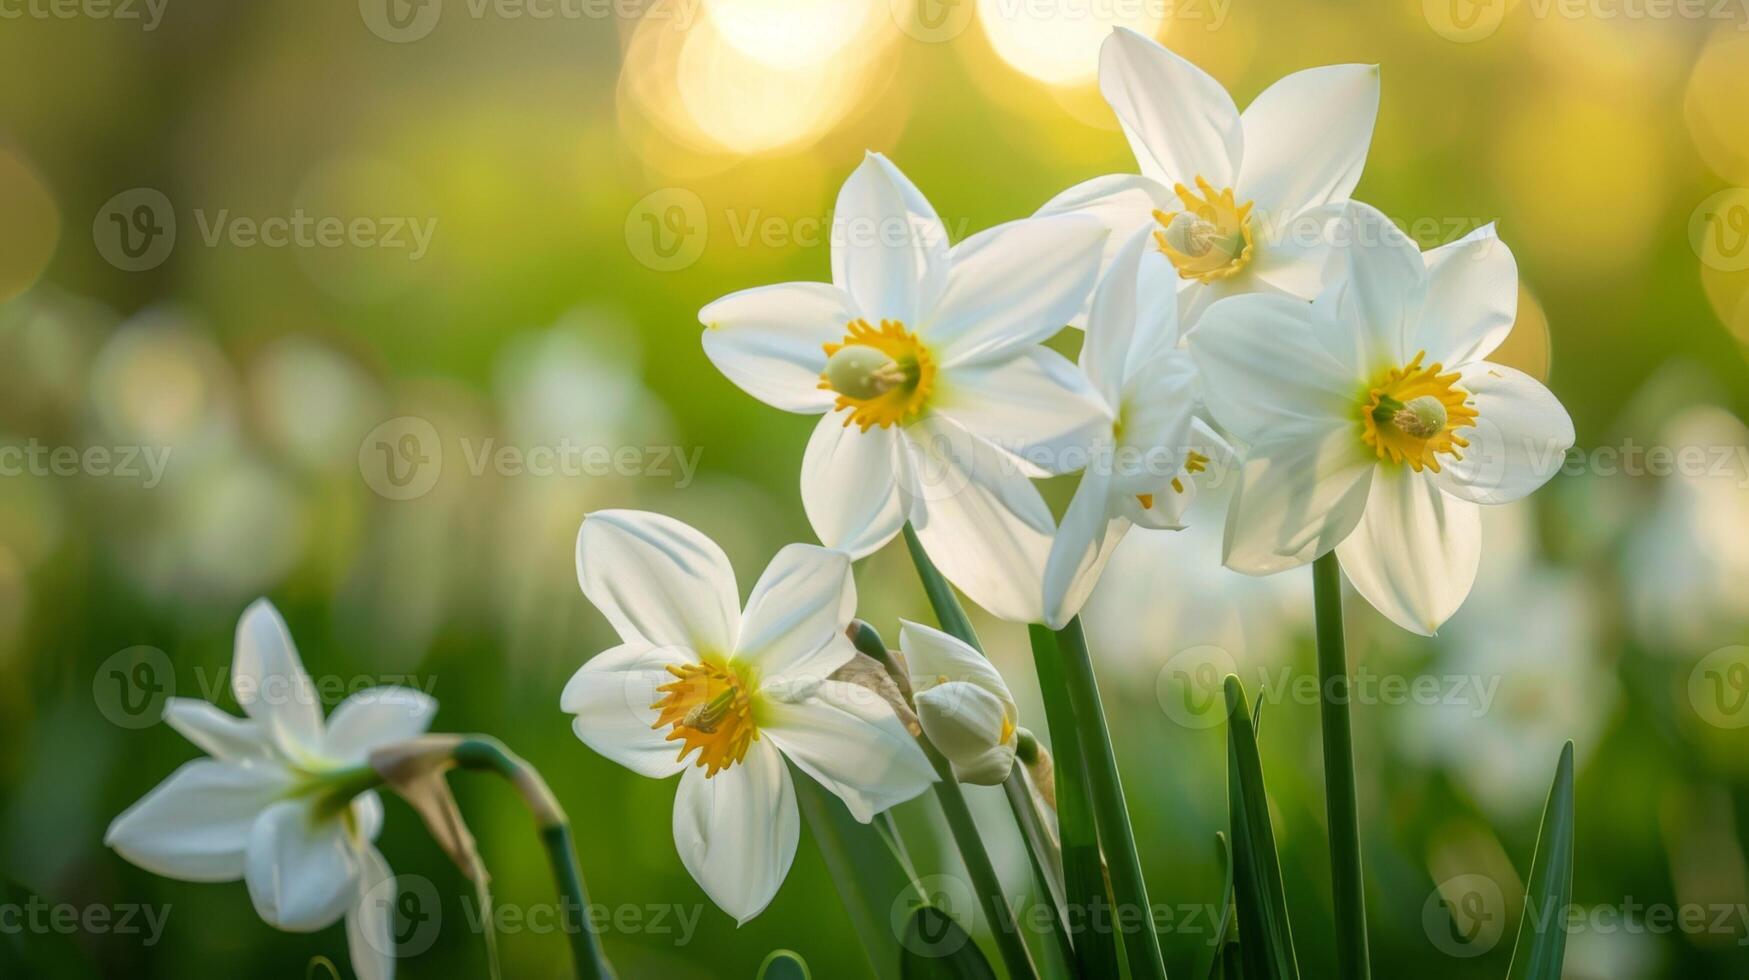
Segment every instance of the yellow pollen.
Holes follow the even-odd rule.
[[[745,680],[727,668],[716,663],[705,662],[670,666],[666,670],[677,679],[656,688],[664,696],[650,706],[659,713],[653,729],[670,728],[667,741],[682,741],[678,759],[683,760],[695,750],[699,751],[695,764],[706,769],[707,778],[742,760],[758,733]]]
[[[1195,193],[1182,183],[1175,185],[1175,191],[1183,205],[1182,211],[1155,210],[1152,215],[1161,226],[1153,236],[1158,247],[1169,258],[1183,279],[1209,283],[1235,275],[1247,265],[1253,253],[1254,244],[1249,218],[1254,202],[1237,204],[1232,187],[1217,191],[1204,177],[1197,176]]]
[[[1016,727],[1013,722],[1005,713],[1003,719],[998,742],[1004,744],[1016,733]]]
[[[1376,452],[1380,459],[1392,463],[1406,463],[1418,473],[1425,468],[1441,472],[1440,454],[1462,460],[1461,449],[1470,445],[1456,430],[1472,426],[1479,415],[1470,404],[1468,392],[1456,386],[1459,373],[1441,373],[1443,367],[1437,363],[1422,367],[1425,351],[1420,352],[1404,367],[1391,369],[1365,391],[1361,401],[1362,441]],[[1445,418],[1438,418],[1441,408]]]
[[[883,320],[879,329],[870,326],[865,319],[850,321],[843,342],[823,344],[823,349],[829,360],[846,348],[865,347],[884,355],[891,361],[869,385],[844,385],[855,388],[855,392],[845,392],[834,386],[828,372],[821,373],[820,389],[835,391],[838,396],[832,410],[848,410],[844,425],[858,424],[863,432],[876,425],[883,428],[908,422],[921,414],[933,389],[936,366],[927,348],[898,321]]]
[[[1135,495],[1144,510],[1152,509],[1154,502],[1154,495],[1149,493],[1144,493]],[[1173,484],[1177,484],[1176,479]]]

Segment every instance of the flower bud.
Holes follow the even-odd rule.
[[[927,738],[951,762],[956,778],[963,782],[991,785],[1004,781],[1013,768],[1019,736],[1017,707],[999,672],[976,650],[948,634],[909,622],[902,624],[900,642],[910,676],[918,719]]]

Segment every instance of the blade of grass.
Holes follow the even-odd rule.
[[[1206,954],[1206,961],[1199,965],[1193,976],[1212,977],[1218,975],[1224,950],[1232,924],[1235,883],[1232,856],[1226,834],[1217,831],[1215,836],[1217,857],[1224,879],[1220,902],[1220,914]]]
[[[979,949],[957,922],[936,906],[925,904],[915,910],[907,922],[901,957],[901,976],[906,980],[996,980],[996,974]]]
[[[1370,977],[1354,763],[1349,709],[1350,700],[1341,601],[1341,574],[1336,554],[1332,551],[1313,561],[1313,583],[1327,818],[1329,827],[1338,975],[1345,980],[1366,980]]]
[[[1243,689],[1237,677],[1229,675],[1224,684],[1229,713],[1229,801],[1233,840],[1234,891],[1240,937],[1240,952],[1247,977],[1253,980],[1295,980],[1299,975],[1254,729]]]
[[[1573,794],[1573,743],[1568,741],[1563,748],[1543,814],[1520,927],[1507,980],[1560,980],[1567,937],[1567,911],[1571,901],[1575,810]]]

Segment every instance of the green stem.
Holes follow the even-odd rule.
[[[966,613],[948,583],[928,557],[912,525],[908,521],[903,528],[906,544],[938,622],[943,630],[984,655],[983,649]],[[1030,812],[1030,790],[1025,784],[1025,777],[1017,765],[1004,782],[1005,794],[1024,834],[1028,818],[1036,816]],[[1064,943],[1067,934],[1054,901],[1049,881],[1045,877],[1044,858],[1028,843],[1029,858],[1054,919],[1052,934]],[[991,915],[992,929],[1000,936],[1001,925],[1015,926],[1013,916],[997,884],[996,898],[1000,904],[1001,918]],[[958,785],[951,772],[942,770],[943,762],[936,767],[944,775],[937,794],[946,812],[950,805],[941,790],[943,786],[951,786],[951,794],[964,806]],[[972,827],[972,849],[982,853],[983,846]],[[1058,950],[1066,962],[1070,958],[1070,949],[1065,945]],[[940,757],[925,741],[926,749],[934,762]],[[1036,975],[1028,958],[1028,975]],[[970,868],[972,858],[967,854],[967,863]],[[1013,933],[1019,939],[1018,926]],[[962,841],[962,852],[967,849]],[[1024,943],[1019,943],[1024,954]]]
[[[566,815],[538,772],[495,739],[470,736],[454,746],[452,756],[459,768],[493,772],[510,781],[535,817],[560,896],[564,930],[570,938],[575,974],[578,980],[614,980],[615,974],[586,918],[589,905]]]
[[[1037,980],[1038,973],[1005,897],[999,879],[950,765],[926,739],[919,739],[920,744],[941,778],[935,785],[935,796],[955,839],[997,946],[1011,978]]]
[[[1082,975],[1090,979],[1117,976],[1120,956],[1115,929],[1100,930],[1093,928],[1094,915],[1108,915],[1112,906],[1100,851],[1087,769],[1073,710],[1068,699],[1061,658],[1054,633],[1041,624],[1031,624],[1029,634],[1054,751],[1056,798],[1066,896],[1069,905],[1080,912],[1071,936],[1075,960]]]
[[[1065,681],[1082,742],[1101,845],[1107,858],[1120,923],[1125,913],[1140,916],[1142,925],[1133,933],[1124,933],[1124,950],[1132,980],[1166,980],[1158,936],[1153,927],[1152,912],[1103,709],[1081,623],[1077,617],[1056,633],[1064,667]]]
[[[1336,555],[1331,551],[1313,562],[1313,578],[1322,737],[1335,916],[1338,975],[1345,980],[1368,980],[1371,971],[1368,957],[1356,786],[1349,708],[1350,698],[1341,603],[1341,575]]]

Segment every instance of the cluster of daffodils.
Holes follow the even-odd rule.
[[[951,244],[931,203],[889,159],[871,152],[841,187],[833,216],[830,283],[784,283],[732,293],[701,310],[704,352],[729,380],[773,408],[820,416],[801,463],[800,502],[822,546],[795,543],[778,552],[743,601],[727,555],[702,532],[660,514],[604,510],[585,517],[575,545],[578,582],[621,641],[583,663],[558,698],[579,740],[602,755],[652,779],[679,775],[672,830],[680,861],[714,902],[741,923],[767,908],[790,869],[801,829],[794,780],[814,780],[864,823],[946,778],[991,785],[1011,778],[1023,736],[1014,699],[998,672],[962,639],[909,621],[900,630],[900,661],[873,671],[851,639],[857,592],[851,566],[907,530],[935,567],[977,604],[1000,618],[1061,628],[1075,618],[1128,529],[1182,530],[1199,481],[1232,475],[1221,554],[1230,569],[1265,576],[1335,553],[1355,590],[1403,629],[1432,634],[1469,594],[1479,563],[1478,506],[1517,500],[1551,477],[1575,437],[1565,410],[1537,380],[1487,359],[1515,322],[1516,263],[1490,227],[1424,254],[1377,210],[1354,201],[1380,97],[1376,68],[1334,65],[1284,77],[1241,114],[1216,80],[1149,39],[1120,29],[1103,46],[1099,82],[1136,154],[1140,175],[1099,177],[1059,195],[1035,214]],[[412,692],[368,692],[324,720],[311,696],[265,701],[258,690],[309,688],[283,622],[263,603],[245,614],[235,653],[243,720],[206,705],[173,700],[166,718],[212,757],[190,763],[114,823],[108,842],[139,866],[199,882],[244,879],[261,917],[279,928],[309,931],[345,917],[358,974],[391,975],[387,915],[360,898],[389,875],[372,842],[382,820],[365,756],[423,733],[435,706]],[[1079,484],[1059,520],[1034,481],[1073,473]],[[1067,325],[1084,327],[1077,362],[1044,345]]]

